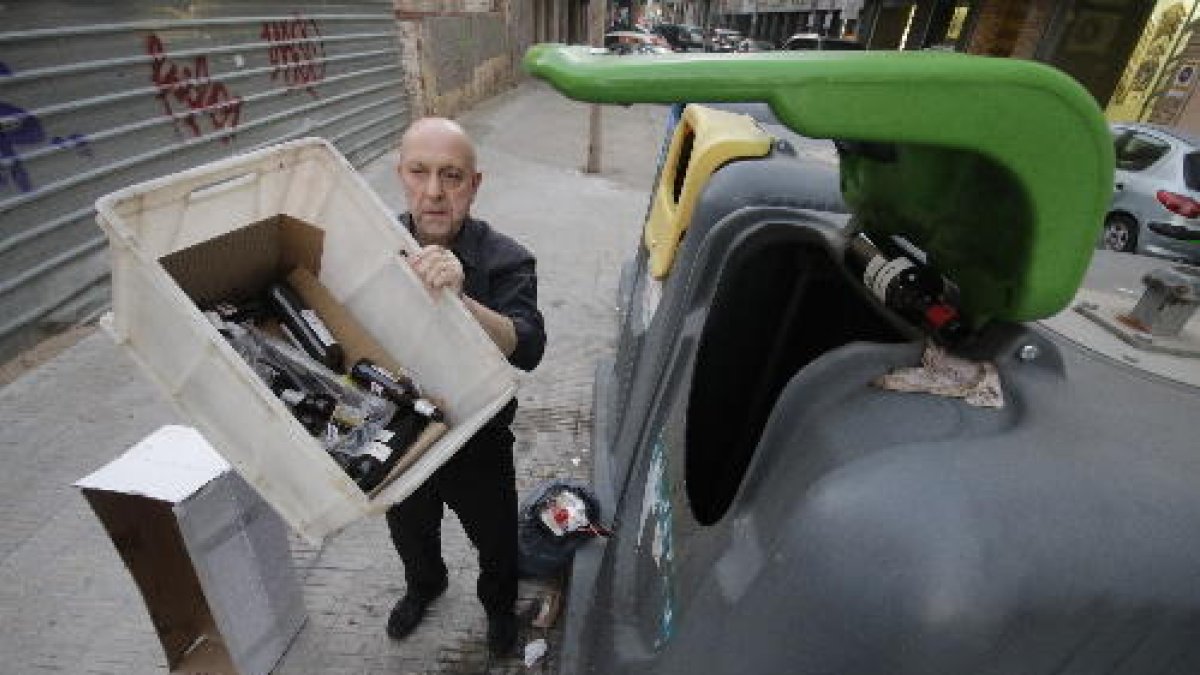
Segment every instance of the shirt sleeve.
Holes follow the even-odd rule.
[[[541,361],[544,351],[546,338],[543,317],[537,306],[537,289],[536,262],[532,255],[523,250],[516,251],[511,250],[500,258],[490,272],[491,299],[493,303],[492,309],[512,320],[516,335],[516,346],[508,360],[514,366],[526,371],[534,369]]]

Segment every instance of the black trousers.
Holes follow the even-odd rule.
[[[408,498],[388,509],[386,517],[393,542],[404,564],[406,583],[409,591],[431,595],[444,585],[448,573],[441,554],[441,524],[444,503],[455,512],[478,553],[480,572],[477,584],[477,595],[488,614],[512,611],[517,595],[517,502],[513,453],[514,437],[508,428],[484,427]]]

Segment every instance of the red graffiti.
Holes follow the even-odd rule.
[[[273,80],[281,78],[288,89],[304,87],[314,98],[319,95],[313,86],[325,78],[325,51],[319,28],[315,20],[298,17],[288,20],[262,23],[261,38],[268,43],[268,57],[273,69],[271,76]]]
[[[241,97],[231,95],[225,85],[210,78],[207,56],[202,55],[195,57],[192,65],[179,64],[167,59],[164,44],[158,36],[147,36],[146,51],[152,58],[152,80],[158,91],[157,97],[162,104],[165,114],[172,118],[178,131],[180,122],[196,137],[203,133],[199,120],[206,117],[214,130],[226,129],[235,130],[239,124],[242,101]],[[182,106],[182,112],[176,112],[175,104]]]

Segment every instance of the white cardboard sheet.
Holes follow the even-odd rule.
[[[187,498],[203,486],[230,468],[229,464],[216,453],[200,433],[191,427],[168,425],[160,428],[142,440],[112,462],[73,484],[78,488],[110,491],[142,496],[175,504]]]

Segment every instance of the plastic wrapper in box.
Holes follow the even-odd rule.
[[[110,463],[77,483],[107,531],[141,592],[172,673],[267,675],[279,660],[305,621],[302,594],[294,574],[284,523],[245,481],[232,471],[193,428],[166,425]]]
[[[410,494],[516,394],[517,375],[459,299],[449,292],[429,294],[400,254],[418,246],[392,213],[332,145],[322,139],[303,139],[220,161],[121,190],[97,200],[98,220],[109,238],[112,257],[113,309],[103,324],[180,411],[297,532],[314,542],[367,514],[380,512]],[[451,428],[402,475],[372,498],[363,493],[323,450],[201,313],[196,303],[225,295],[252,294],[297,266],[309,269],[375,342],[417,379],[429,396],[441,402]]]

